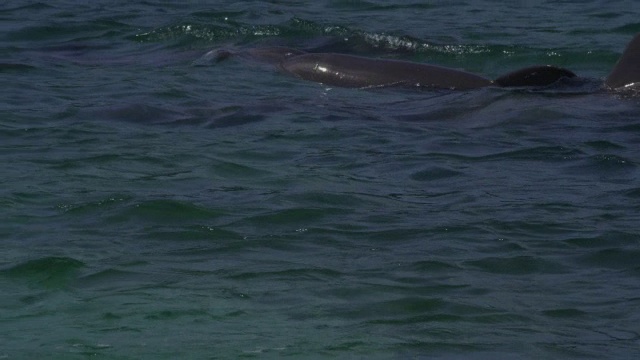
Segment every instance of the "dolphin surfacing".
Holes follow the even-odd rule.
[[[223,50],[218,52],[216,58],[221,61],[232,55],[253,59],[275,65],[285,72],[299,78],[332,86],[358,88],[385,87],[418,87],[465,90],[490,86],[503,87],[541,87],[550,85],[564,78],[573,78],[577,75],[564,68],[548,65],[527,67],[512,72],[493,80],[464,71],[435,65],[396,60],[369,58],[351,55],[334,53],[310,53],[300,50],[284,47],[267,47],[251,49],[236,53]],[[625,89],[640,84],[640,34],[637,34],[628,45],[604,83],[605,87],[612,90]]]
[[[438,88],[461,89],[473,89],[491,85],[491,80],[474,74],[458,70],[433,65],[394,60],[375,59],[342,54],[326,53],[309,53],[288,58],[279,64],[282,69],[300,78],[334,86],[363,88],[370,87],[401,86],[421,86]]]
[[[627,46],[622,55],[605,81],[606,86],[612,89],[619,89],[633,86],[640,83],[640,34],[637,34]]]

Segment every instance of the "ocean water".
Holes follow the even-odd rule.
[[[0,359],[165,359],[302,358],[423,359],[631,359],[640,356],[640,97],[604,91],[600,85],[633,35],[640,31],[640,8],[635,1],[324,1],[61,1],[41,2],[10,0],[0,3],[0,163]],[[209,51],[272,45],[432,63],[495,77],[528,64],[554,64],[572,69],[584,80],[543,89],[487,89],[467,91],[332,88],[290,77],[271,67],[236,58],[215,63]]]

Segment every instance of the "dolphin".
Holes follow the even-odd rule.
[[[370,58],[352,55],[335,53],[312,53],[286,47],[267,47],[251,49],[235,53],[228,50],[219,50],[213,55],[218,62],[234,55],[257,60],[274,65],[283,71],[296,77],[332,86],[358,88],[387,87],[422,87],[440,89],[453,89],[466,90],[492,86],[501,87],[538,87],[550,85],[564,78],[575,78],[576,74],[565,68],[549,65],[533,66],[517,70],[492,80],[485,77],[460,70],[435,65],[397,60]],[[631,88],[640,83],[640,34],[637,34],[628,45],[615,66],[604,82],[605,87],[613,90]]]
[[[611,72],[605,80],[604,85],[611,89],[631,88],[640,85],[640,33],[635,35],[635,36],[627,46]]]
[[[367,87],[408,86],[461,89],[470,89],[483,87],[491,85],[491,81],[484,77],[463,71],[433,65],[394,60],[376,59],[343,54],[327,53],[309,53],[290,57],[280,62],[279,66],[283,70],[300,78],[334,86],[363,88]]]

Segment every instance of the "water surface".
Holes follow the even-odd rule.
[[[186,3],[106,1],[89,4],[72,0],[37,3],[13,0],[0,4],[0,75],[4,84],[0,101],[0,156],[3,166],[0,184],[0,356],[4,358],[116,359],[165,358],[518,358],[630,359],[638,356],[640,333],[640,270],[639,103],[637,98],[602,91],[599,86],[632,36],[640,30],[640,11],[633,1],[535,2],[462,1],[458,2],[311,1]],[[277,45],[432,63],[463,69],[492,77],[533,63],[566,66],[587,80],[540,90],[484,89],[464,92],[384,89],[365,90],[331,88],[287,76],[270,67],[238,60],[216,63],[206,54],[213,49]]]

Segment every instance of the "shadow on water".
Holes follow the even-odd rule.
[[[212,104],[208,106],[187,107],[179,107],[183,110],[175,110],[168,107],[140,104],[134,104],[118,105],[92,111],[88,116],[108,121],[121,121],[139,124],[175,126],[192,125],[208,128],[220,128],[238,126],[263,121],[285,108],[277,105],[259,105],[247,106],[233,105],[218,107]],[[78,117],[84,117],[81,113]]]

